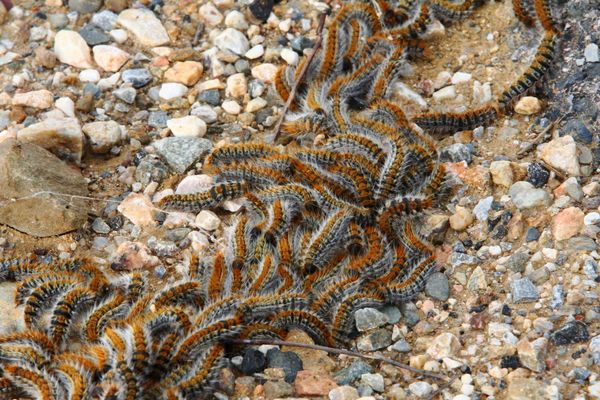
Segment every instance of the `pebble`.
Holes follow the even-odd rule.
[[[91,19],[91,23],[105,31],[109,31],[115,28],[117,24],[118,15],[113,12],[109,10],[105,10],[94,14]]]
[[[270,15],[274,4],[274,0],[255,0],[249,4],[249,8],[253,15],[258,19],[264,22],[266,22]]]
[[[600,62],[600,56],[599,47],[596,43],[591,43],[587,45],[586,46],[584,50],[584,56],[587,62],[593,63]]]
[[[67,202],[55,196],[46,195],[37,197],[31,200],[12,200],[40,192],[45,191],[83,196],[88,195],[87,184],[78,169],[71,168],[51,153],[35,145],[9,138],[0,141],[0,196],[0,224],[4,224],[20,231],[36,237],[55,236],[81,228],[87,219],[88,205],[82,200],[74,198]],[[9,309],[15,308],[13,304]]]
[[[41,90],[32,91],[26,92],[17,93],[13,96],[12,103],[13,105],[30,107],[40,109],[46,109],[51,107],[54,103],[54,98],[53,93],[47,90],[43,89]]]
[[[432,393],[433,389],[431,385],[429,383],[421,381],[411,383],[408,387],[408,388],[412,394],[413,394],[419,398],[426,398]]]
[[[247,92],[247,80],[245,74],[241,73],[237,73],[228,77],[226,83],[226,87],[225,92],[226,96],[236,97],[240,97],[244,96]]]
[[[124,87],[117,89],[112,92],[114,96],[128,104],[134,104],[134,103],[137,93],[135,89],[131,87]]]
[[[520,361],[523,366],[535,372],[540,373],[544,371],[546,367],[545,361],[548,344],[548,340],[545,338],[539,338],[531,342],[524,338],[517,343],[517,352]]]
[[[224,111],[229,114],[234,115],[238,115],[241,111],[241,107],[236,101],[232,100],[225,100],[221,105]]]
[[[122,71],[122,78],[123,82],[131,84],[134,88],[140,88],[146,85],[152,80],[152,76],[148,70],[144,68],[136,68],[134,69],[130,69]]]
[[[530,257],[527,253],[522,251],[518,251],[510,256],[504,264],[511,270],[515,272],[524,272],[525,270],[526,263],[529,261]]]
[[[57,155],[68,158],[80,163],[83,152],[84,139],[81,127],[77,119],[73,118],[49,118],[38,123],[31,124],[17,132],[17,140],[36,144],[48,150]]]
[[[469,209],[460,206],[456,206],[455,212],[449,219],[450,226],[453,230],[458,231],[462,231],[466,229],[473,221],[473,215]]]
[[[267,106],[267,101],[259,97],[253,99],[248,102],[245,108],[245,112],[252,113],[256,112],[262,109]]]
[[[203,105],[192,106],[192,109],[190,110],[190,114],[198,117],[204,121],[209,124],[217,121],[217,114],[212,107]]]
[[[223,16],[217,8],[210,2],[203,4],[199,9],[199,14],[200,18],[203,22],[209,26],[213,27],[219,25],[223,20]]]
[[[538,146],[537,155],[540,158],[551,166],[571,176],[580,176],[580,168],[579,164],[576,144],[572,136],[566,135],[567,136],[560,137],[542,145]]]
[[[225,26],[241,30],[245,30],[248,29],[248,24],[244,15],[244,14],[236,10],[232,10],[226,15],[225,20]]]
[[[357,400],[359,397],[358,391],[352,386],[345,385],[332,389],[328,394],[329,400]]]
[[[368,373],[361,375],[361,383],[370,387],[376,392],[383,392],[385,388],[384,379],[382,375],[378,373]]]
[[[299,56],[297,52],[288,48],[283,48],[280,53],[281,58],[289,65],[297,65],[299,60]]]
[[[94,232],[102,234],[108,234],[110,231],[110,227],[105,221],[100,218],[96,218],[93,222],[91,226],[91,227],[94,231]]]
[[[470,164],[472,160],[471,148],[467,145],[460,143],[456,143],[449,146],[443,148],[440,153],[440,160],[445,161],[457,162],[464,161],[468,164]]]
[[[513,184],[509,189],[508,193],[513,203],[520,209],[527,209],[551,205],[552,200],[549,194],[544,189],[536,189],[531,183],[524,181],[520,181]]]
[[[122,29],[114,29],[109,32],[109,34],[113,39],[116,43],[121,44],[125,43],[129,37],[127,31]]]
[[[88,24],[78,31],[81,36],[89,46],[94,46],[110,42],[111,37],[97,27],[90,24]]]
[[[378,350],[389,346],[392,342],[391,337],[391,333],[387,330],[383,329],[379,329],[361,337],[357,341],[357,347],[360,351],[364,351],[368,352]]]
[[[335,374],[335,379],[338,385],[347,385],[353,382],[359,378],[366,373],[372,373],[373,369],[370,365],[363,361],[359,360],[352,362],[349,366],[344,368]]]
[[[100,79],[100,75],[98,71],[94,69],[88,69],[81,71],[79,74],[79,80],[82,82],[90,82],[95,83],[99,81]]]
[[[540,101],[536,97],[528,96],[524,96],[517,102],[514,108],[515,112],[522,115],[531,115],[539,113],[541,109],[541,105]]]
[[[112,72],[118,72],[124,64],[131,58],[130,54],[114,46],[106,45],[93,46],[92,52],[93,51],[94,60],[98,65],[101,68],[105,71]]]
[[[389,320],[387,315],[373,308],[364,308],[356,311],[354,315],[355,319],[356,326],[359,332],[365,332],[388,324]]]
[[[485,290],[488,286],[485,276],[485,274],[480,266],[477,266],[473,271],[470,276],[467,283],[467,288],[471,291],[475,292],[479,290]]]
[[[511,167],[511,162],[504,160],[499,161],[492,161],[489,168],[492,180],[494,184],[508,188],[513,184],[514,178],[513,171]]]
[[[103,154],[108,152],[114,146],[120,143],[121,139],[121,130],[117,122],[111,120],[107,121],[99,121],[90,123],[83,125],[82,130],[87,136],[89,145],[92,152],[98,154]]]
[[[551,335],[551,341],[556,345],[564,345],[569,344],[586,342],[590,339],[588,331],[587,325],[580,321],[574,320],[568,322],[555,331]]]
[[[251,73],[253,77],[262,81],[267,84],[273,83],[278,68],[276,65],[269,63],[263,63],[265,64],[260,64],[256,66],[251,69]]]
[[[451,79],[451,84],[456,85],[462,83],[468,82],[472,79],[472,75],[468,73],[457,71],[459,72],[455,72]]]
[[[430,357],[435,360],[441,360],[447,357],[451,357],[455,355],[462,347],[457,337],[451,333],[447,332],[439,335],[432,340],[425,353]]]
[[[145,47],[155,47],[164,45],[170,42],[169,37],[164,27],[158,18],[149,9],[141,8],[135,9],[128,9],[121,12],[118,17],[117,22],[118,24],[133,34],[139,44]]]
[[[139,242],[125,241],[119,245],[115,253],[113,254],[111,268],[116,271],[129,271],[153,267],[160,264],[160,260],[158,257],[151,255],[147,246]]]
[[[249,44],[248,40],[244,34],[238,30],[233,28],[227,28],[221,33],[215,37],[214,42],[217,47],[222,50],[226,50],[241,56],[245,54],[249,49]]]
[[[449,284],[447,276],[444,273],[437,272],[430,275],[426,282],[425,289],[427,295],[437,300],[444,301],[448,300],[450,291],[449,290]]]
[[[553,218],[552,225],[552,234],[556,240],[566,240],[578,234],[584,226],[584,213],[579,208],[573,207],[569,207],[560,212]]]
[[[149,198],[145,195],[137,193],[130,193],[119,205],[117,209],[120,213],[131,221],[135,225],[141,227],[154,225],[154,207]]]
[[[191,86],[197,83],[201,77],[203,73],[203,66],[200,62],[192,61],[185,61],[183,62],[177,62],[169,69],[165,72],[164,79],[168,82],[172,82],[179,83],[183,84],[187,86]]]
[[[510,282],[510,288],[512,296],[513,303],[517,304],[537,301],[539,298],[539,293],[535,285],[527,278],[523,278],[519,279],[515,279]]]
[[[412,348],[408,342],[403,338],[394,343],[391,347],[391,351],[392,350],[402,353],[409,353],[412,349]]]
[[[178,173],[184,173],[193,163],[200,161],[202,156],[206,155],[212,149],[212,142],[203,138],[177,137],[168,137],[154,142],[153,146],[158,154],[162,156],[169,166]]]
[[[550,173],[542,164],[535,162],[529,164],[527,171],[527,181],[533,185],[534,187],[539,188],[543,187],[549,181]]]
[[[330,377],[325,374],[314,371],[303,370],[298,372],[294,382],[296,393],[296,395],[303,396],[327,396],[329,392],[337,386],[337,385]]]
[[[577,201],[582,201],[584,194],[580,185],[575,177],[570,177],[565,181],[557,188],[554,191],[554,193],[557,198],[561,196],[566,195]]]
[[[198,101],[205,102],[213,106],[217,106],[221,103],[221,99],[220,95],[219,90],[213,89],[215,90],[206,90],[201,92],[198,96]]]
[[[592,212],[587,214],[584,216],[584,225],[596,225],[600,224],[600,213],[596,212]]]
[[[70,10],[85,14],[92,13],[96,11],[100,8],[102,4],[102,0],[68,0],[68,5]]]
[[[161,86],[158,94],[159,94],[160,99],[167,101],[179,98],[183,96],[188,92],[188,88],[184,85],[180,83],[163,83]]]
[[[592,398],[600,399],[600,382],[592,384],[590,384],[587,389],[587,390],[589,394]],[[598,60],[598,57],[597,54],[595,59]]]
[[[443,88],[433,93],[433,98],[438,102],[442,102],[446,100],[454,99],[457,96],[455,86],[451,85]]]
[[[68,30],[62,30],[56,33],[54,40],[54,52],[59,61],[80,69],[92,68],[93,66],[90,50],[86,42],[79,33]]]
[[[285,376],[285,381],[289,383],[294,382],[297,376],[298,372],[302,370],[303,366],[302,361],[298,355],[293,352],[282,352],[277,349],[273,349],[267,352],[267,364],[269,368],[279,368],[283,369]]]
[[[492,204],[494,200],[493,196],[488,196],[488,197],[481,199],[478,203],[474,208],[473,213],[478,221],[484,221],[488,220],[489,213],[492,207]]]
[[[266,368],[267,362],[265,355],[261,352],[253,348],[248,348],[244,353],[241,365],[240,364],[239,368],[241,372],[246,375],[253,375],[254,373],[261,372]]]
[[[195,223],[198,227],[207,231],[214,231],[219,227],[221,222],[218,216],[213,212],[209,210],[203,210],[196,216]]]
[[[195,116],[185,116],[185,117],[169,119],[167,122],[168,129],[169,128],[175,137],[201,137],[205,135],[207,128],[206,123],[201,119]]]
[[[252,60],[257,59],[263,56],[265,51],[263,45],[260,45],[260,44],[253,47],[246,52],[245,53],[245,57],[248,59]]]

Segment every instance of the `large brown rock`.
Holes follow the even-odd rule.
[[[72,168],[48,151],[36,145],[11,139],[0,142],[0,203],[0,223],[8,225],[15,229],[34,236],[43,237],[58,235],[77,229],[86,222],[88,206],[86,200],[68,197],[68,195],[88,196],[87,184],[80,172]],[[46,193],[34,195],[41,192],[59,193],[63,195]]]

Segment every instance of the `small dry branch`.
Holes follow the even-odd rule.
[[[328,11],[326,10],[320,14],[316,33],[317,37],[311,52],[308,57],[306,62],[304,63],[299,75],[291,90],[290,94],[285,104],[281,114],[274,129],[274,135],[271,142],[275,143],[279,136],[282,124],[285,118],[285,116],[296,96],[297,90],[316,54],[322,44],[323,38],[323,32]]]
[[[274,339],[258,339],[254,340],[238,339],[232,339],[230,343],[249,345],[274,345],[294,347],[304,348],[323,351],[333,354],[341,354],[353,357],[378,361],[386,363],[411,372],[417,374],[439,380],[448,380],[448,377],[436,374],[431,372],[416,368],[410,366],[399,362],[392,359],[377,355],[368,355],[348,350],[312,344],[294,342],[290,342]]]

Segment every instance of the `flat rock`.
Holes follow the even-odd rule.
[[[550,205],[552,200],[548,192],[542,189],[536,189],[530,182],[524,181],[520,181],[513,184],[510,188],[508,193],[513,203],[520,209],[527,209]]]
[[[52,92],[45,90],[38,90],[34,91],[17,93],[13,96],[12,103],[14,105],[18,105],[40,109],[44,109],[52,107],[54,100]]]
[[[201,157],[207,154],[213,146],[210,140],[198,138],[178,137],[168,137],[154,142],[153,145],[159,155],[161,155],[172,169],[179,173],[183,173],[195,162],[200,161]]]
[[[118,144],[121,140],[121,130],[118,123],[112,120],[110,121],[99,121],[86,124],[82,127],[83,132],[86,134],[89,140],[89,144],[92,152],[99,154],[106,153],[114,146]]]
[[[0,198],[0,203],[6,200],[22,198],[40,192],[49,192],[84,196],[88,195],[87,185],[79,171],[70,167],[51,153],[35,144],[25,143],[20,143],[13,139],[6,139],[0,143]],[[0,207],[0,223],[8,225],[18,230],[37,237],[55,236],[78,229],[84,224],[87,219],[88,206],[84,200],[48,194],[45,194],[10,202]]]
[[[83,134],[81,128],[77,119],[73,118],[57,119],[59,118],[50,118],[38,123],[32,124],[16,133],[18,141],[33,143],[48,150],[62,158],[67,158],[77,162],[81,161],[83,150]]]
[[[128,9],[121,12],[116,22],[132,33],[136,38],[138,43],[146,47],[155,47],[164,45],[170,42],[169,37],[164,27],[159,19],[155,16],[153,12],[147,9]]]
[[[54,52],[59,61],[77,68],[85,69],[93,67],[92,57],[88,45],[82,36],[78,32],[67,30],[61,30],[55,35]]]

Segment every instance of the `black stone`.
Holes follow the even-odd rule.
[[[267,20],[273,8],[274,2],[273,0],[255,0],[249,5],[249,9],[256,18],[264,22]]]
[[[294,381],[298,372],[303,369],[302,361],[296,353],[292,352],[282,352],[277,349],[268,350],[267,357],[268,368],[279,368],[283,369],[285,376],[285,381],[289,383]]]
[[[554,332],[553,332],[551,336],[551,340],[554,344],[558,345],[562,345],[585,342],[589,340],[589,333],[586,324],[580,321],[571,321],[565,324]]]
[[[544,166],[536,162],[534,162],[529,165],[527,175],[527,181],[531,183],[534,187],[539,188],[543,187],[548,181],[550,174],[548,170]]]
[[[103,32],[102,30],[95,26],[90,24],[86,24],[83,28],[79,30],[79,33],[89,46],[93,46],[110,42],[111,39],[110,36]]]
[[[210,90],[202,91],[198,96],[198,101],[207,103],[208,104],[214,106],[218,106],[221,102],[221,98],[220,93],[217,89],[214,89]]]
[[[266,358],[264,354],[258,350],[250,348],[245,351],[242,362],[239,368],[242,373],[246,375],[251,375],[258,372],[262,372],[265,368],[267,364]]]
[[[504,304],[501,311],[503,315],[507,316],[511,316],[511,309],[508,305]]]
[[[519,368],[521,367],[521,363],[519,357],[514,355],[509,355],[511,356],[503,356],[502,358],[500,367],[503,368],[507,368],[514,369]]]
[[[536,241],[539,239],[540,235],[540,233],[538,229],[534,227],[530,227],[527,231],[525,237],[525,241],[528,242]]]
[[[562,136],[566,135],[570,135],[574,137],[576,141],[585,144],[591,144],[593,140],[593,134],[581,120],[577,119],[572,119],[567,122],[562,129]]]
[[[109,217],[106,221],[107,225],[113,230],[117,230],[121,228],[123,225],[123,218],[121,215],[117,215],[117,216],[110,218]]]
[[[308,48],[312,48],[314,46],[314,42],[310,39],[304,36],[300,36],[291,40],[290,44],[291,44],[292,49],[301,55],[303,55],[303,50]]]

